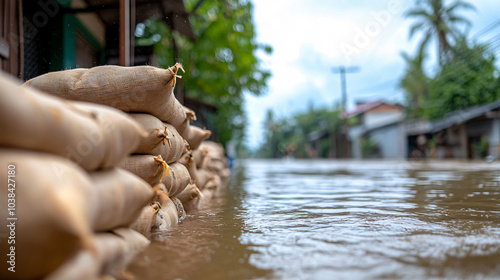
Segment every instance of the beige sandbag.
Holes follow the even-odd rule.
[[[185,166],[179,163],[175,163],[168,165],[162,160],[161,156],[143,155],[132,155],[126,159],[121,165],[121,167],[135,174],[153,186],[159,183],[164,183],[170,196],[174,196],[182,192],[187,185],[191,180],[189,173]]]
[[[33,87],[46,92],[66,99],[90,102],[110,106],[126,112],[142,112],[151,114],[166,122],[179,127],[186,118],[186,113],[183,107],[174,96],[173,92],[178,70],[183,68],[179,63],[167,69],[162,69],[150,66],[123,67],[119,66],[100,66],[88,69],[75,69],[48,73],[29,80],[23,85]]]
[[[183,206],[185,211],[189,213],[193,211],[198,210],[200,206],[201,197],[201,193],[195,183],[191,182],[184,190],[183,192],[176,196],[181,202]]]
[[[161,155],[164,160],[168,163],[176,162],[181,156],[185,146],[184,140],[172,125],[164,123],[154,116],[147,114],[130,114],[131,117],[137,121],[148,134],[148,135],[139,145],[134,152],[136,154],[140,154]]]
[[[101,272],[101,266],[99,262],[99,257],[91,253],[90,251],[81,249],[67,260],[53,272],[43,279],[46,280],[64,280],[68,279],[77,280],[92,280],[99,279]],[[98,252],[100,253],[100,249]]]
[[[144,207],[141,212],[139,216],[130,226],[130,228],[140,233],[146,237],[149,238],[151,231],[152,228],[155,222],[156,216],[161,207],[159,203],[160,202],[155,201],[150,205]]]
[[[217,187],[213,180],[209,180],[205,186],[206,187],[202,190],[201,191],[202,197],[200,203],[200,207],[207,205],[215,196],[216,198],[217,188]]]
[[[213,173],[212,182],[215,184],[216,188],[215,196],[219,196],[220,192],[222,189],[222,182],[220,177],[217,173]]]
[[[212,171],[211,164],[212,164],[212,160],[211,156],[207,153],[204,157],[200,168],[198,169],[203,169]]]
[[[231,172],[229,168],[223,168],[218,174],[221,180],[221,184],[222,188],[226,188],[228,187],[231,174]]]
[[[198,127],[190,125],[189,119],[187,117],[182,124],[178,127],[176,127],[178,131],[181,135],[189,144],[192,149],[197,149],[201,142],[210,137],[211,133],[211,131],[202,129]]]
[[[102,277],[120,277],[126,266],[133,260],[134,256],[145,248],[150,243],[148,239],[134,230],[127,228],[118,228],[112,232],[98,233],[93,236],[98,247],[98,254],[94,256],[86,250],[81,250],[61,266],[54,272],[44,279],[47,280],[64,280],[68,279],[79,280],[83,280],[102,279]]]
[[[195,121],[197,120],[196,115],[194,111],[187,107],[183,106],[186,113],[186,117],[191,121]]]
[[[198,181],[198,175],[196,165],[193,160],[193,158],[192,151],[190,150],[184,153],[178,161],[178,163],[180,163],[182,164],[187,168],[191,178],[195,183]]]
[[[161,207],[156,216],[156,218],[153,226],[153,230],[165,230],[170,228],[181,220],[185,217],[185,212],[181,202],[177,198],[173,197],[169,197],[168,192],[164,184],[160,184],[154,187],[159,187],[158,200]]]
[[[198,181],[197,179],[196,184],[200,190],[203,190],[208,181],[213,179],[213,174],[212,172],[205,169],[198,169],[197,171],[197,175]]]
[[[117,168],[109,170],[90,173],[90,176],[95,189],[92,199],[92,204],[87,205],[89,209],[93,210],[93,218],[94,216],[93,229],[96,231],[101,231],[110,230],[122,226],[128,226],[137,219],[143,207],[149,204],[153,199],[155,194],[150,185],[135,175],[127,171]]]
[[[92,170],[111,167],[116,165],[125,157],[134,150],[143,136],[144,132],[137,123],[123,113],[111,108],[103,106],[71,102],[48,95],[32,89],[18,87],[16,82],[0,73],[0,133],[0,145],[12,147],[46,152],[62,156],[74,161],[87,170]]]
[[[211,157],[213,159],[219,160],[224,162],[226,160],[225,156],[225,152],[224,148],[222,144],[211,141],[204,141],[204,142],[200,144],[200,149],[205,149],[207,152]]]
[[[206,148],[202,147],[197,147],[199,148],[195,149],[192,150],[193,160],[195,162],[197,169],[199,169],[201,168],[204,161],[205,157],[208,153],[208,151]]]
[[[164,183],[168,191],[170,197],[174,197],[181,193],[185,188],[191,181],[191,178],[187,169],[185,166],[179,163],[174,163],[170,165],[170,177],[164,178],[162,182]]]
[[[156,156],[150,155],[133,155],[128,157],[121,163],[120,167],[138,176],[147,182],[152,186],[160,183],[165,176],[169,176],[169,171],[170,169],[167,164],[160,155]]]
[[[0,273],[0,279],[28,279],[40,278],[52,272],[76,252],[80,249],[88,249],[92,252],[97,251],[92,236],[90,212],[84,211],[88,206],[88,197],[91,191],[85,187],[92,184],[84,170],[68,160],[51,155],[25,151],[0,149],[0,165],[3,169],[0,178],[6,185],[0,189],[0,200],[2,204],[0,211],[0,219],[6,223],[0,229],[0,247],[2,266]],[[8,271],[5,265],[10,266],[5,258],[11,253],[10,246],[15,246],[15,273]],[[7,244],[7,237],[15,233],[15,244]],[[8,206],[15,209],[8,212]]]

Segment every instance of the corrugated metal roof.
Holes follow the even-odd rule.
[[[430,132],[434,133],[441,130],[448,128],[456,124],[459,124],[475,118],[479,117],[488,112],[496,109],[500,108],[500,99],[498,101],[491,103],[468,108],[452,112],[447,115],[441,120],[432,123]]]

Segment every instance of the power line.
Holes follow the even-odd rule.
[[[478,39],[482,37],[488,33],[492,30],[495,29],[496,26],[500,26],[500,18],[494,22],[476,33],[477,34],[473,35],[471,39]]]

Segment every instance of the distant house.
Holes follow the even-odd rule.
[[[430,157],[440,159],[452,158],[465,159],[483,158],[487,156],[494,158],[500,158],[500,100],[492,103],[455,111],[447,115],[443,119],[432,122],[422,119],[401,120],[363,130],[360,134],[364,139],[370,139],[378,145],[378,152],[375,156],[383,158],[411,158]],[[419,138],[424,140],[419,144]]]
[[[399,152],[397,148],[400,143],[400,135],[398,125],[404,117],[404,107],[399,104],[393,104],[380,100],[376,101],[363,103],[358,103],[356,107],[351,111],[345,112],[341,117],[349,119],[349,138],[352,158],[363,158],[363,149],[368,143],[364,140],[371,139],[372,145],[376,145],[372,156],[382,157],[386,158],[399,157],[403,151]]]
[[[449,114],[444,118],[433,123],[426,132],[431,135],[435,143],[435,158],[460,158],[464,159],[483,158],[488,155],[494,158],[499,158],[500,154],[500,100],[495,102],[456,111]]]

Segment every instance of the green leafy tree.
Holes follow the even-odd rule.
[[[178,87],[185,95],[217,106],[219,112],[210,115],[210,124],[215,130],[220,142],[224,144],[231,139],[236,140],[239,144],[243,142],[246,119],[243,105],[245,92],[261,95],[266,91],[267,81],[270,76],[270,72],[263,69],[257,56],[257,51],[262,50],[267,53],[273,52],[270,47],[256,43],[252,14],[253,9],[251,1],[237,0],[206,0],[198,7],[198,0],[184,0],[187,11],[196,11],[190,14],[190,22],[196,37],[195,43],[171,30],[161,20],[151,19],[147,21],[138,29],[136,41],[138,45],[154,45],[155,55],[159,67],[167,67],[177,62],[181,62],[187,72]]]
[[[487,46],[478,44],[469,46],[464,37],[455,47],[453,58],[446,64],[442,68],[437,74],[429,83],[429,97],[426,101],[424,107],[424,115],[431,119],[438,119],[453,111],[500,100],[500,82],[499,73],[495,66],[495,55],[489,51]]]
[[[308,135],[313,132],[322,131],[327,132],[332,136],[338,132],[342,124],[340,117],[340,105],[337,105],[334,110],[324,108],[314,109],[311,105],[308,111],[288,118],[280,119],[276,120],[272,111],[268,111],[264,125],[266,133],[265,141],[258,151],[257,156],[268,158],[275,158],[292,154],[297,158],[304,158],[308,157],[308,145],[309,147]],[[331,143],[326,137],[320,142],[319,151],[319,156],[324,157],[328,157]]]
[[[465,18],[456,13],[460,9],[476,9],[472,5],[466,2],[458,0],[453,2],[446,6],[443,0],[423,0],[418,2],[418,5],[406,13],[406,17],[418,19],[411,27],[409,35],[411,39],[418,31],[423,32],[423,37],[419,48],[421,53],[425,50],[431,38],[436,37],[438,44],[439,61],[441,65],[451,58],[451,47],[455,38],[461,37],[461,33],[457,27],[458,24],[464,24],[470,27],[470,22]]]

